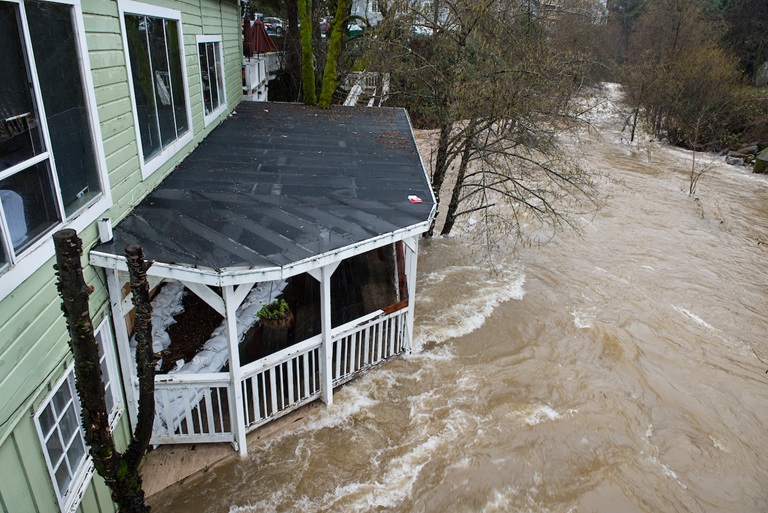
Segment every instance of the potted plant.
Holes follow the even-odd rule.
[[[287,302],[283,298],[272,302],[262,307],[257,314],[261,323],[266,327],[268,326],[272,328],[285,328],[291,325],[294,318]]]

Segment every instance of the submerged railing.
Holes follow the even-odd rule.
[[[404,351],[407,346],[407,301],[394,306],[395,310],[379,310],[362,318],[331,330],[330,357],[326,362],[322,357],[323,337],[318,335],[242,367],[240,382],[243,405],[243,428],[248,432],[303,405],[311,402],[322,395],[322,372],[331,372],[333,387],[346,383],[366,370]],[[155,382],[156,416],[151,444],[219,442],[234,442],[236,430],[232,427],[234,406],[229,373],[183,374],[157,376]]]
[[[206,442],[231,442],[233,435],[230,412],[229,373],[217,373],[215,374],[190,374],[157,376],[155,382],[155,422],[153,428],[152,444]]]
[[[369,321],[338,333],[332,337],[333,343],[333,359],[332,374],[334,387],[345,383],[367,369],[397,354],[403,353],[405,338],[407,334],[407,325],[406,321],[407,309],[403,308],[392,313],[386,314],[382,313]]]
[[[322,336],[316,336],[243,367],[242,385],[245,417],[245,428],[249,431],[273,419],[315,399],[321,395],[320,374],[320,350],[322,343]]]

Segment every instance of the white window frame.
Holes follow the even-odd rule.
[[[206,127],[216,120],[219,116],[227,110],[227,95],[226,76],[224,67],[222,35],[198,35],[196,38],[196,45],[198,61],[201,92],[201,106],[204,117],[204,125]],[[219,72],[221,73],[222,81],[222,90],[220,93],[224,99],[221,104],[209,114],[205,115],[205,103],[202,76],[202,64],[199,57],[199,45],[203,43],[218,43],[218,54],[220,66]]]
[[[184,43],[183,25],[181,19],[181,11],[130,0],[119,0],[118,4],[123,43],[124,55],[126,64],[133,116],[136,140],[140,165],[141,165],[142,179],[146,179],[150,176],[194,139],[194,128],[192,122],[192,117],[187,66]],[[185,98],[187,119],[189,128],[187,132],[163,149],[160,153],[145,161],[143,151],[135,92],[132,77],[132,73],[125,21],[125,14],[155,17],[176,21],[178,25],[178,32],[184,94]]]
[[[74,13],[73,19],[79,54],[80,70],[90,122],[89,127],[92,137],[99,178],[102,190],[100,195],[83,209],[75,212],[68,221],[63,211],[63,205],[59,203],[63,221],[49,228],[46,233],[50,233],[63,228],[72,228],[79,233],[100,217],[112,204],[112,200],[95,95],[83,21],[83,15],[80,0],[44,0],[51,2],[72,6]],[[0,273],[0,301],[12,293],[16,288],[49,260],[54,254],[54,247],[52,237],[43,235],[27,249],[14,257]],[[18,5],[20,10],[26,51],[30,60],[29,71],[32,78],[35,91],[35,99],[41,119],[46,120],[31,42],[24,3],[20,0],[0,0]],[[50,153],[50,139],[48,133],[47,122],[41,122],[43,135],[48,151],[44,155]],[[0,173],[0,179],[15,174],[18,166],[14,166]],[[52,171],[52,178],[58,201],[60,193],[57,174]],[[0,233],[5,247],[10,247],[9,233]]]
[[[55,384],[34,415],[34,422],[54,491],[61,511],[65,513],[72,513],[76,511],[95,471],[92,459],[89,454],[81,423],[79,398],[75,388],[74,365],[70,365],[64,374]],[[85,449],[85,455],[73,471],[72,481],[64,494],[61,493],[56,481],[54,465],[51,461],[46,446],[46,438],[41,425],[40,418],[55,396],[64,385],[69,387],[77,418],[80,433]],[[114,338],[109,317],[107,317],[95,331],[96,336],[101,336],[102,346],[109,374],[108,379],[110,386],[105,392],[111,394],[114,400],[114,408],[109,412],[110,428],[113,431],[124,409],[119,386],[119,375],[114,357]]]

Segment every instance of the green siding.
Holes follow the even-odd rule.
[[[204,127],[198,57],[195,36],[201,34],[217,34],[222,36],[229,111],[234,109],[241,98],[240,4],[233,0],[150,1],[146,2],[181,11],[187,77],[194,140],[148,178],[142,179],[117,1],[82,0],[83,19],[105,158],[112,197],[112,206],[103,214],[117,223],[185,157],[217,123]],[[33,414],[71,363],[66,328],[59,306],[52,256],[0,303],[0,467],[4,470],[0,483],[0,512],[49,512],[59,510],[33,421]],[[108,314],[109,306],[103,271],[87,266],[87,253],[84,258],[86,282],[94,287],[90,308],[96,324]],[[109,491],[99,476],[94,476],[79,508],[82,513],[110,513],[114,511]],[[131,436],[126,414],[122,416],[115,433],[118,446],[123,449]],[[93,224],[81,232],[86,251],[97,242],[97,228]]]

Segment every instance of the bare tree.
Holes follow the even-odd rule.
[[[390,93],[391,102],[408,107],[415,120],[423,127],[436,128],[438,132],[436,153],[432,162],[432,180],[441,209],[446,209],[446,218],[441,234],[449,234],[459,217],[480,213],[490,229],[502,229],[501,236],[522,234],[521,216],[525,214],[552,227],[569,221],[568,213],[592,201],[594,190],[589,174],[576,156],[560,143],[560,136],[584,124],[579,100],[587,62],[583,56],[563,49],[548,33],[550,22],[530,3],[503,0],[463,1],[439,1],[431,2],[430,10],[420,11],[412,6],[405,23],[419,23],[432,31],[405,37],[393,27],[387,33],[401,37],[380,37],[370,59],[379,70],[389,72],[397,89]],[[451,181],[450,200],[446,206],[439,194],[445,180]],[[394,20],[399,26],[404,23],[401,17]]]
[[[96,470],[110,488],[112,498],[121,513],[144,513],[148,511],[138,468],[150,441],[154,419],[154,382],[155,366],[151,336],[151,310],[146,272],[148,265],[139,246],[130,246],[126,249],[134,304],[136,308],[135,326],[137,343],[136,356],[140,390],[137,426],[126,450],[122,453],[117,450],[110,429],[98,351],[88,304],[91,291],[84,281],[81,263],[82,242],[73,229],[64,229],[53,235],[56,252],[58,288],[70,336],[69,345],[74,357],[76,386],[81,405],[81,415],[86,441]]]

